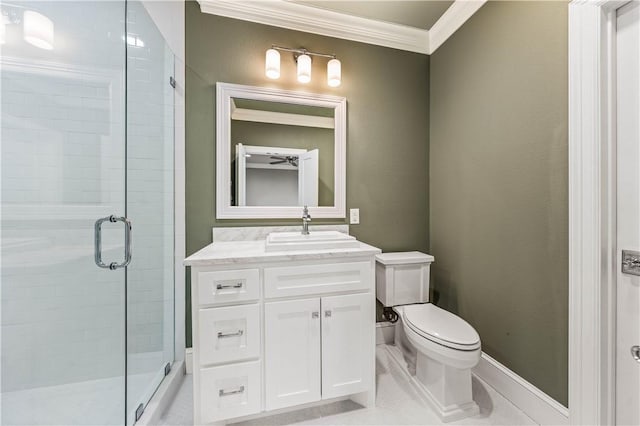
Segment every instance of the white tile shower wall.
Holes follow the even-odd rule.
[[[124,375],[124,272],[97,269],[93,259],[93,222],[101,216],[124,213],[124,47],[122,28],[123,7],[116,4],[96,3],[58,10],[53,4],[40,4],[38,8],[55,22],[57,50],[49,53],[22,45],[15,47],[9,42],[3,47],[1,76],[2,90],[1,151],[2,194],[2,392]],[[123,247],[120,228],[106,226],[104,246],[106,259],[121,259]],[[104,19],[98,24],[82,17],[98,15]]]

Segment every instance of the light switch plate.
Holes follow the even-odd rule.
[[[359,216],[359,209],[357,208],[353,208],[355,209],[350,209],[350,224],[358,224],[360,223]]]

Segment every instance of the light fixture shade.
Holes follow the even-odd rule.
[[[52,21],[46,16],[34,11],[28,10],[24,12],[23,19],[23,24],[24,40],[29,43],[39,48],[52,51],[54,42],[54,26]]]
[[[299,82],[304,83],[309,83],[311,79],[311,56],[304,54],[297,57],[297,78]]]
[[[327,77],[328,85],[332,87],[336,87],[340,86],[341,82],[341,62],[336,59],[331,59],[327,65]]]
[[[265,69],[265,73],[268,78],[272,79],[276,79],[280,77],[280,53],[275,49],[268,49],[266,52]]]

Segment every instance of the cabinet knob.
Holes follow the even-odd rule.
[[[325,317],[331,317],[332,315],[332,311],[330,310],[325,310]]]
[[[319,312],[312,312],[312,317],[313,319],[318,318],[319,318]]]

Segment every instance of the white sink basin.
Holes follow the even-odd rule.
[[[344,233],[336,231],[317,231],[304,235],[300,232],[275,232],[268,235],[266,241],[266,251],[283,251],[306,250],[337,249],[344,248],[355,248],[359,247],[359,243],[354,237]]]

